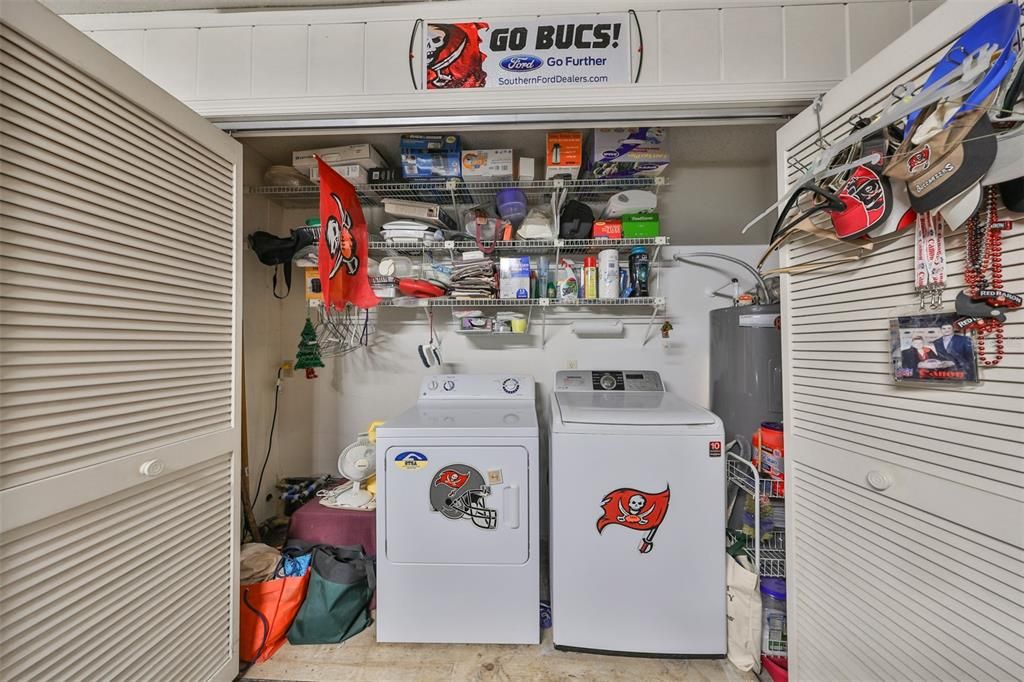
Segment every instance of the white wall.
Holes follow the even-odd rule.
[[[509,16],[510,9],[520,16],[553,15],[553,5],[535,0],[510,4],[491,0],[465,1],[343,9],[235,12],[169,12],[75,15],[65,18],[134,67],[204,115],[225,121],[255,116],[267,120],[290,116],[342,117],[354,115],[435,115],[554,111],[568,107],[577,111],[655,109],[758,109],[803,103],[831,87],[937,6],[937,0],[684,0],[564,0],[556,6],[560,14],[636,11],[643,34],[643,67],[637,86],[473,92],[415,92],[409,75],[408,44],[417,18],[446,21]]]
[[[744,289],[754,284],[748,275],[725,263],[709,260],[706,267],[670,262],[671,254],[713,250],[753,262],[763,253],[763,246],[729,246],[721,247],[671,247],[662,252],[661,293],[668,298],[667,310],[656,318],[648,345],[641,345],[651,309],[608,308],[601,311],[555,312],[548,315],[547,344],[542,349],[536,308],[527,337],[473,338],[453,334],[449,310],[435,310],[435,325],[441,336],[445,366],[440,370],[423,368],[415,348],[427,339],[426,319],[423,310],[383,309],[376,315],[377,329],[371,348],[326,362],[318,380],[306,380],[300,371],[285,381],[282,403],[287,408],[279,417],[279,436],[287,451],[275,451],[294,461],[284,469],[306,460],[302,452],[310,436],[310,460],[314,472],[334,472],[338,453],[374,420],[390,418],[414,403],[420,380],[426,375],[444,372],[479,373],[523,373],[533,375],[539,383],[542,418],[546,421],[547,397],[555,371],[568,368],[573,361],[580,369],[597,368],[654,369],[661,372],[671,392],[702,405],[708,406],[709,338],[708,311],[730,303],[708,294],[737,275]],[[577,339],[568,326],[574,319],[614,318],[622,314],[626,322],[626,336],[618,339]],[[294,357],[305,306],[296,293],[286,304],[282,318],[281,357]],[[667,343],[663,343],[657,328],[667,319],[675,326]]]

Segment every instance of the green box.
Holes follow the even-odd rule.
[[[622,223],[622,234],[624,239],[643,238],[648,238],[660,236],[660,222],[658,214],[654,213],[637,213],[623,215],[621,219]]]

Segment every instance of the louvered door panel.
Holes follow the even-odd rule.
[[[236,558],[239,326],[239,224],[240,146],[39,5],[25,2],[0,4],[0,191],[0,589],[0,680],[170,680],[231,679],[237,669],[237,573]]]
[[[918,307],[913,284],[914,238],[912,231],[880,240],[871,251],[819,236],[803,235],[783,248],[782,265],[833,264],[783,277],[786,422],[788,575],[791,675],[797,680],[986,679],[1024,679],[1024,339],[1024,318],[1011,314],[1006,329],[1006,356],[998,367],[981,369],[982,384],[958,390],[893,384],[889,318]],[[894,101],[890,93],[897,84],[922,81],[958,33],[997,3],[948,2],[824,98],[821,114],[824,143],[835,142],[849,131],[851,115],[874,116]],[[808,110],[779,133],[780,192],[800,178],[799,163],[809,163],[820,150],[814,112]],[[1004,281],[1008,290],[1024,290],[1024,228],[1020,224],[1004,235]],[[964,286],[964,231],[947,236],[947,284],[942,299],[946,311]],[[869,484],[868,474],[889,476],[881,491]],[[860,259],[839,265],[834,261],[855,255]],[[824,214],[815,220],[831,229]]]
[[[0,111],[5,130],[0,148],[4,194],[0,246],[4,355],[0,365],[3,449],[0,466],[4,487],[19,485],[123,456],[144,447],[153,447],[231,427],[233,240],[233,164],[204,150],[171,126],[134,106],[123,97],[10,30],[0,40],[5,69]],[[119,361],[125,342],[140,346],[191,344],[208,352],[205,362],[123,365]],[[99,382],[109,385],[121,410],[81,408],[73,390]],[[124,395],[154,379],[191,382],[196,391],[162,393],[149,387],[147,400],[124,402]],[[42,367],[32,355],[42,342],[55,349]],[[64,290],[80,293],[69,301],[62,297]],[[80,279],[92,280],[82,291],[75,283]],[[163,301],[159,308],[149,307],[154,296]],[[25,409],[43,402],[45,410]]]
[[[0,679],[143,679],[155,662],[173,660],[174,651],[194,651],[215,641],[218,657],[208,659],[194,677],[178,676],[192,661],[191,656],[161,671],[163,679],[205,679],[225,663],[230,654],[231,590],[231,499],[223,495],[231,484],[230,452],[162,478],[155,484],[138,486],[24,526],[4,535],[0,551],[5,559],[0,590],[0,619],[5,623],[0,652]],[[108,544],[116,535],[118,547]]]

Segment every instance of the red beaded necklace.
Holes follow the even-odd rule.
[[[977,298],[982,289],[1001,289],[1003,284],[1002,257],[1002,232],[1008,226],[998,220],[997,209],[997,189],[989,186],[986,190],[986,214],[984,222],[979,218],[981,211],[975,214],[967,223],[965,268],[964,278],[969,294],[972,298]],[[973,326],[976,330],[977,347],[979,360],[986,366],[997,366],[1004,357],[1004,325],[1000,320],[990,318],[977,321]],[[987,358],[986,337],[990,334],[994,335],[995,355],[993,359]]]

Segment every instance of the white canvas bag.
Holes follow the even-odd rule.
[[[756,573],[748,568],[750,563],[746,556],[739,559],[728,556],[727,561],[727,605],[728,659],[741,671],[760,670],[760,652],[762,623],[761,600]]]

